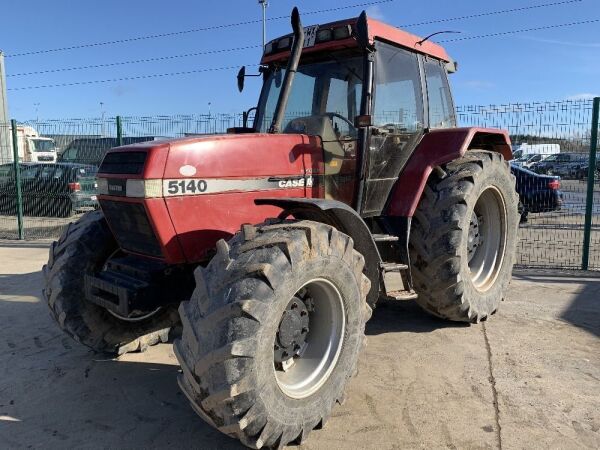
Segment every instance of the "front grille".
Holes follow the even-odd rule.
[[[133,174],[137,175],[142,173],[147,156],[147,152],[114,152],[112,153],[108,153],[104,158],[100,166],[99,172],[109,174]]]
[[[144,206],[138,203],[131,203],[108,200],[101,200],[100,205],[106,219],[113,232],[116,239],[122,249],[131,251],[137,253],[158,257],[162,256],[161,248],[151,226],[147,215]]]

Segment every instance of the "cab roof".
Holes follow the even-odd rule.
[[[431,41],[420,42],[422,38],[407,32],[399,28],[387,24],[375,19],[367,18],[369,40],[372,45],[377,40],[383,41],[404,47],[411,51],[422,54],[428,55],[440,60],[447,62],[453,61],[443,47]],[[356,39],[351,36],[340,39],[335,39],[319,42],[303,49],[303,54],[317,52],[324,50],[333,50],[353,48],[358,46]],[[333,30],[350,26],[353,32],[356,28],[357,18],[353,18],[315,26],[318,31],[329,29]],[[261,60],[262,65],[275,61],[288,59],[290,53],[290,47],[281,51],[265,52]],[[271,43],[273,48],[276,48],[279,41],[293,36],[289,34],[270,41],[267,45],[267,49]]]

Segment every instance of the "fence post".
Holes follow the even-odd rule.
[[[13,118],[11,121],[11,127],[13,146],[13,165],[15,173],[17,217],[18,233],[18,239],[23,241],[23,212],[22,191],[19,160],[18,143],[17,122]]]
[[[587,189],[584,234],[583,250],[582,257],[582,270],[588,270],[589,266],[589,255],[591,236],[591,230],[593,211],[594,188],[597,154],[598,135],[600,104],[600,97],[596,97],[593,101],[592,123],[589,160]]]
[[[122,123],[121,116],[116,116],[116,122],[117,140],[118,146],[122,146],[123,144],[123,138]]]

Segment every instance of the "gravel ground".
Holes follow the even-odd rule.
[[[333,449],[528,448],[600,448],[600,279],[588,273],[516,271],[507,300],[488,322],[470,326],[452,324],[425,315],[412,301],[382,303],[367,326],[368,345],[361,358],[359,375],[350,383],[345,404],[337,409],[323,430],[313,432],[303,449]],[[240,448],[238,443],[209,428],[195,415],[176,385],[178,366],[170,344],[161,344],[142,354],[131,354],[115,359],[101,359],[60,332],[40,299],[42,279],[40,268],[47,258],[46,242],[5,242],[0,245],[0,448]]]

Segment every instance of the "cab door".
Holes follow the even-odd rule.
[[[365,153],[367,157],[367,168],[361,212],[363,216],[379,215],[385,206],[390,192],[400,173],[425,131],[426,127],[423,98],[424,94],[422,70],[418,54],[386,43],[376,42],[375,66],[372,113],[372,125]]]

